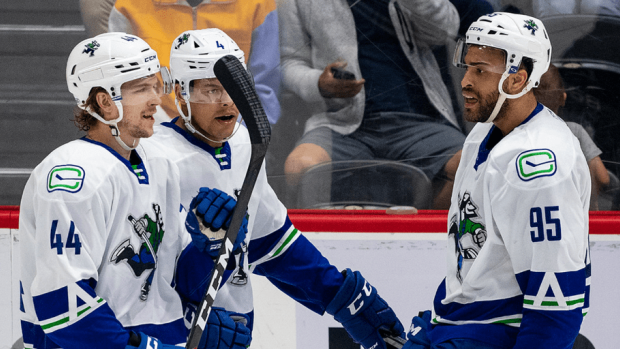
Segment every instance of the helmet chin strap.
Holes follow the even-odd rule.
[[[120,131],[117,125],[123,118],[123,110],[122,106],[121,101],[115,101],[115,105],[116,105],[119,112],[119,117],[113,120],[106,120],[88,107],[86,107],[86,111],[91,115],[101,122],[109,126],[111,130],[111,134],[117,142],[124,150],[128,151],[132,151],[137,147],[135,138],[131,148],[120,138]]]
[[[499,96],[493,111],[489,117],[484,123],[490,123],[494,121],[506,99],[515,99],[520,97],[524,95],[532,88],[533,84],[530,79],[527,84],[522,91],[516,94],[512,95],[505,93],[502,86],[504,82],[510,74],[508,69],[503,74],[500,80],[498,88],[500,96]]]
[[[232,138],[240,127],[240,123],[237,123],[232,133],[227,137],[221,140],[214,140],[208,137],[196,129],[191,123],[191,108],[188,96],[184,96],[184,100],[188,110],[188,115],[185,115],[179,103],[177,98],[175,96],[175,104],[179,113],[183,120],[187,130],[194,134],[197,134],[211,142],[223,144],[224,143]]]

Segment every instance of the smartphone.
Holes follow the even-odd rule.
[[[354,74],[341,68],[332,67],[331,70],[332,74],[335,79],[348,80],[354,80],[356,79]]]

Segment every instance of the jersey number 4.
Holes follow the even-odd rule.
[[[58,220],[53,220],[50,235],[50,245],[52,249],[56,248],[57,254],[62,256],[63,252],[63,247],[65,247],[64,243],[63,243],[61,234],[56,234]],[[71,221],[68,235],[66,243],[66,248],[74,248],[76,256],[80,254],[82,245],[80,241],[79,234],[74,233],[75,229],[75,225],[73,221]]]
[[[532,242],[539,242],[545,240],[545,233],[548,241],[557,241],[561,240],[561,226],[560,219],[552,217],[554,212],[559,212],[559,206],[550,206],[545,208],[537,207],[532,207],[530,211],[530,226],[536,230],[530,231]],[[551,229],[545,229],[545,227],[549,227]],[[544,208],[544,218],[543,215],[543,210]]]

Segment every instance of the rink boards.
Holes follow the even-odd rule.
[[[339,269],[349,268],[360,271],[390,305],[407,329],[411,317],[421,310],[429,309],[436,289],[445,274],[446,211],[421,211],[416,215],[387,215],[384,211],[290,210],[289,215],[296,227]],[[319,316],[288,298],[262,277],[254,276],[252,280],[255,290],[255,327],[251,349],[312,349],[320,348],[331,349],[329,343],[331,333],[333,342],[340,326],[331,316]],[[590,216],[592,267],[592,290],[590,311],[584,321],[581,332],[598,348],[614,347],[620,340],[620,334],[617,330],[616,318],[620,305],[617,291],[620,287],[620,212],[594,212]],[[19,250],[18,207],[0,207],[0,279],[0,313],[5,315],[0,320],[0,349],[8,348],[20,336],[19,319]]]

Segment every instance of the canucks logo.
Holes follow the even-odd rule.
[[[535,31],[539,29],[539,28],[535,22],[531,19],[527,19],[529,20],[525,20],[525,23],[524,28],[531,30],[531,34],[534,35],[535,35]]]
[[[157,265],[157,252],[165,233],[163,229],[163,220],[159,204],[153,204],[154,219],[145,213],[141,218],[136,219],[130,214],[127,219],[133,231],[141,241],[137,253],[131,243],[130,237],[123,242],[113,251],[110,262],[117,264],[124,261],[131,269],[136,277],[140,277],[146,270],[150,270],[148,275],[141,288],[140,300],[146,301]]]
[[[457,271],[456,275],[461,284],[467,272],[478,255],[487,238],[487,234],[486,229],[483,224],[478,221],[482,221],[478,213],[478,207],[471,199],[470,193],[465,192],[462,197],[459,194],[459,212],[450,218],[449,238],[454,239],[455,245],[455,255],[457,259]]]
[[[81,52],[84,53],[89,54],[90,57],[94,56],[94,52],[100,47],[100,44],[95,40],[92,41],[92,42],[85,45],[86,48]]]
[[[517,174],[522,181],[529,181],[540,177],[553,176],[557,170],[557,163],[555,155],[550,149],[536,149],[522,152],[517,158],[516,163]]]
[[[76,193],[81,190],[85,176],[85,172],[82,167],[74,165],[59,165],[52,168],[48,174],[47,181],[47,189],[49,193],[58,190],[72,193]]]
[[[175,49],[177,49],[184,44],[187,43],[188,40],[190,36],[190,34],[186,33],[181,36],[182,37],[177,38],[175,46]]]

